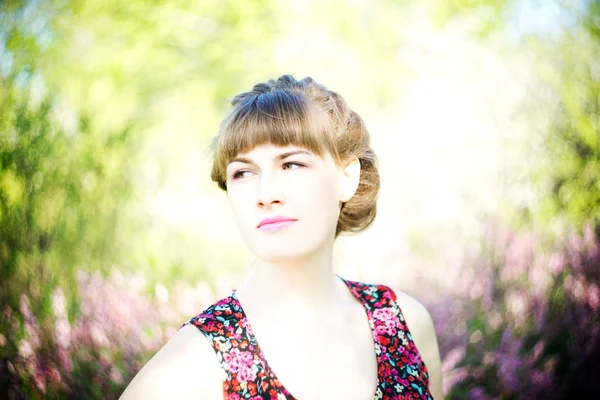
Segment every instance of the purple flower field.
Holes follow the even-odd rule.
[[[532,233],[518,233],[496,228],[492,238],[488,236],[484,253],[472,262],[476,267],[462,271],[463,276],[453,290],[425,305],[432,314],[438,334],[443,362],[444,390],[448,398],[491,399],[564,399],[574,395],[586,397],[600,392],[597,377],[600,373],[600,241],[589,224],[582,234],[572,232],[559,239],[550,251],[543,251]],[[51,315],[37,316],[32,312],[31,301],[25,293],[21,296],[19,310],[4,306],[3,317],[10,321],[10,329],[0,335],[0,346],[14,349],[14,355],[0,364],[9,398],[92,398],[116,398],[147,359],[153,355],[191,314],[192,310],[202,310],[218,298],[206,285],[200,284],[196,288],[178,287],[171,296],[165,287],[157,286],[154,293],[144,293],[144,279],[133,275],[127,276],[115,271],[109,276],[79,272],[77,279],[81,295],[78,312],[71,318],[66,299],[60,287],[54,290],[51,297]]]

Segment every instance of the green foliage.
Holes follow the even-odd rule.
[[[113,237],[120,198],[126,196],[128,188],[126,176],[121,173],[128,166],[124,161],[128,130],[124,130],[100,140],[89,131],[85,119],[81,118],[76,131],[69,133],[62,130],[53,113],[58,110],[53,100],[46,98],[37,106],[32,106],[28,91],[9,91],[10,81],[4,81],[5,93],[9,94],[1,105],[3,128],[1,161],[2,203],[2,220],[3,270],[10,279],[18,271],[31,274],[27,279],[52,279],[52,275],[44,276],[46,269],[41,264],[47,264],[50,271],[68,272],[84,260],[98,260],[98,265],[81,266],[85,268],[97,268],[107,258]]]
[[[128,181],[132,176],[137,154],[149,129],[153,129],[177,110],[169,107],[184,100],[212,107],[197,112],[199,120],[211,121],[224,104],[223,98],[241,85],[240,80],[253,79],[252,74],[244,74],[249,69],[257,71],[269,60],[260,56],[260,49],[266,49],[275,29],[267,1],[244,3],[223,2],[216,8],[212,2],[56,2],[8,2],[0,14],[3,51],[1,61],[5,69],[2,104],[2,160],[3,230],[3,252],[10,261],[5,268],[10,277],[18,267],[17,258],[38,254],[53,272],[60,264],[70,272],[78,264],[85,269],[108,264],[107,258],[117,258],[119,246],[129,244],[126,239],[116,244],[114,230],[127,205]],[[196,131],[204,140],[215,131]]]
[[[115,261],[115,238],[120,206],[129,197],[130,189],[127,174],[121,173],[127,169],[126,156],[131,147],[127,145],[127,129],[101,138],[91,132],[85,118],[79,118],[75,131],[63,130],[56,114],[60,112],[56,100],[46,96],[36,104],[26,82],[17,88],[12,78],[1,80],[4,96],[0,104],[1,126],[0,147],[0,262],[2,278],[0,282],[0,300],[3,306],[0,330],[8,343],[0,348],[0,359],[16,361],[23,340],[29,337],[28,329],[14,331],[14,324],[18,321],[6,317],[22,309],[22,301],[25,294],[31,299],[31,309],[44,333],[39,340],[44,343],[38,356],[43,357],[46,351],[53,348],[53,337],[46,336],[53,330],[52,294],[58,286],[65,289],[71,319],[77,314],[77,297],[76,270],[104,270]],[[22,370],[19,379],[28,379],[29,374]],[[22,385],[25,390],[34,390],[35,385]],[[33,391],[30,395],[38,397]]]
[[[515,4],[513,0],[428,0],[433,10],[433,14],[438,24],[442,25],[447,24],[456,19],[470,19],[473,31],[482,38],[486,37],[491,33],[505,27],[507,22],[510,18],[511,7]]]
[[[541,73],[554,90],[557,100],[549,131],[546,137],[544,149],[547,155],[545,161],[535,173],[537,181],[542,189],[542,200],[539,215],[543,221],[549,221],[559,216],[565,216],[570,223],[581,228],[586,220],[600,221],[600,72],[596,61],[600,58],[600,32],[596,24],[600,15],[600,2],[594,1],[588,3],[587,12],[576,14],[580,22],[579,26],[559,39],[559,44],[553,43],[551,49],[546,46],[541,47],[546,52],[554,51],[554,56],[548,61],[540,62]]]
[[[597,71],[590,71],[594,67],[592,62],[600,56],[599,41],[581,48],[570,46],[566,50],[571,57],[567,58],[561,80],[561,103],[557,111],[558,117],[549,137],[548,146],[552,159],[561,160],[549,168],[553,177],[552,198],[556,203],[555,207],[563,210],[579,227],[585,219],[600,220],[600,102],[600,77]]]
[[[150,318],[125,326],[122,317],[114,322],[111,341],[120,348],[108,350],[86,338],[100,327],[86,328],[86,311],[80,308],[107,298],[82,301],[80,271],[98,271],[105,275],[113,264],[125,264],[155,257],[138,245],[140,232],[151,223],[144,214],[128,215],[137,196],[134,180],[139,174],[138,156],[150,131],[179,112],[179,104],[197,108],[194,133],[205,140],[215,132],[206,128],[226,102],[222,99],[245,81],[256,79],[248,70],[262,71],[269,60],[263,56],[275,28],[267,1],[249,2],[175,2],[18,1],[1,3],[0,16],[0,299],[1,305],[0,336],[0,392],[15,397],[51,398],[68,394],[87,398],[114,397],[138,369],[145,353],[138,337],[122,343],[125,333],[155,322]],[[57,318],[53,297],[65,292],[65,323],[78,331],[81,348],[72,351],[73,361],[65,361],[64,348],[57,344],[61,333],[54,328]],[[108,357],[114,361],[111,368],[98,369],[96,360]],[[169,273],[163,258],[155,266]],[[152,340],[165,341],[160,334],[153,331]],[[145,302],[136,298],[130,307]],[[117,306],[109,311],[119,314]],[[150,187],[161,182],[149,182]]]

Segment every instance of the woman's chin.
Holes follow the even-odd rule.
[[[257,258],[266,263],[271,264],[286,264],[295,262],[300,260],[304,258],[302,254],[293,254],[281,252],[274,252],[266,252],[254,253]]]
[[[273,264],[288,264],[308,259],[316,252],[311,249],[300,249],[296,248],[282,249],[276,249],[272,248],[252,249],[253,253],[257,258],[266,263]]]
[[[264,262],[272,264],[278,264],[299,262],[313,258],[319,253],[330,247],[329,239],[313,233],[312,237],[309,235],[297,235],[285,237],[283,236],[267,238],[261,238],[258,240],[246,241],[246,244],[250,250],[256,257]],[[331,237],[334,237],[332,232]]]

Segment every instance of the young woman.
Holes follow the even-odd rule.
[[[356,232],[365,229],[375,218],[379,179],[375,156],[369,144],[369,135],[361,118],[351,110],[340,96],[308,78],[298,81],[286,74],[277,80],[255,85],[252,91],[238,95],[232,101],[233,109],[223,123],[214,143],[212,178],[226,193],[244,241],[257,258],[242,286],[186,323],[138,374],[123,395],[123,399],[296,399],[301,400],[442,399],[439,349],[429,313],[413,298],[389,287],[346,280],[332,272],[332,251],[335,238],[342,232]]]

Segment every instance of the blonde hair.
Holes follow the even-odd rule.
[[[358,114],[351,110],[341,96],[319,84],[309,77],[298,81],[290,75],[284,75],[275,80],[256,84],[252,90],[235,96],[231,102],[233,108],[221,125],[218,135],[214,139],[212,149],[214,156],[211,177],[222,190],[227,190],[226,168],[229,162],[240,153],[248,152],[258,145],[269,144],[280,146],[294,145],[306,148],[322,157],[327,150],[338,165],[346,165],[354,156],[359,159],[361,167],[359,184],[356,192],[352,198],[342,205],[335,236],[342,232],[358,232],[367,228],[376,217],[376,204],[380,183],[376,157],[369,143],[369,134],[363,121]]]

